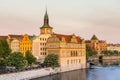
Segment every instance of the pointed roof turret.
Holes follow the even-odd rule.
[[[49,26],[49,16],[48,18],[47,8],[44,16],[44,23],[42,27],[40,28],[53,28]]]
[[[93,40],[98,40],[98,39],[95,34],[94,34],[92,38],[90,39]]]

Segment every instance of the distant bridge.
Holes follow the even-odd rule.
[[[96,57],[91,57],[89,60],[90,64],[93,65],[120,65],[120,56],[102,56],[102,58]]]

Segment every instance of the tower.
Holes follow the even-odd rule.
[[[42,27],[40,27],[40,33],[39,37],[34,40],[33,41],[33,53],[36,58],[41,62],[43,62],[45,57],[46,57],[47,54],[46,49],[46,45],[47,47],[46,43],[48,38],[51,37],[52,33],[53,33],[52,30],[53,29],[49,24],[49,18],[47,12],[47,8],[44,16],[44,22]]]
[[[49,18],[47,13],[47,9],[46,8],[46,12],[44,16],[44,23],[42,27],[40,27],[40,34],[52,34],[52,29],[53,29],[49,24]]]

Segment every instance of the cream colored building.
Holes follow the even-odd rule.
[[[107,46],[107,50],[113,51],[117,51],[120,52],[120,44],[108,44]]]
[[[9,34],[7,37],[7,41],[11,49],[11,40],[12,42],[15,38],[16,39],[20,41],[23,39],[23,35],[21,35]]]
[[[52,30],[54,28],[50,27],[49,22],[49,18],[47,12],[47,10],[44,17],[44,23],[42,27],[40,27],[40,33],[39,37],[38,37],[34,40],[33,41],[33,48],[32,52],[33,50],[33,55],[39,60],[43,62],[44,58],[45,58],[47,53],[46,52],[46,44],[47,40],[51,35],[53,33]]]
[[[75,34],[71,35],[55,34],[53,34],[52,37],[49,38],[47,42],[47,54],[55,54],[59,55],[59,64],[62,72],[73,70],[79,69],[86,68],[86,48],[85,41],[79,37],[74,35]]]
[[[19,52],[20,50],[20,41],[17,39],[13,39],[11,42],[11,46],[10,44],[12,52]]]

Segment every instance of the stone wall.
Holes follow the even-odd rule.
[[[120,60],[120,56],[103,56],[103,60],[109,59],[107,60],[115,59],[116,61],[116,59]]]
[[[60,72],[60,69],[59,68],[55,68],[54,70],[51,68],[42,68],[44,69],[39,69],[27,71],[20,72],[14,73],[4,74],[0,75],[0,80],[28,80],[34,78],[45,76],[52,74],[54,74]]]

